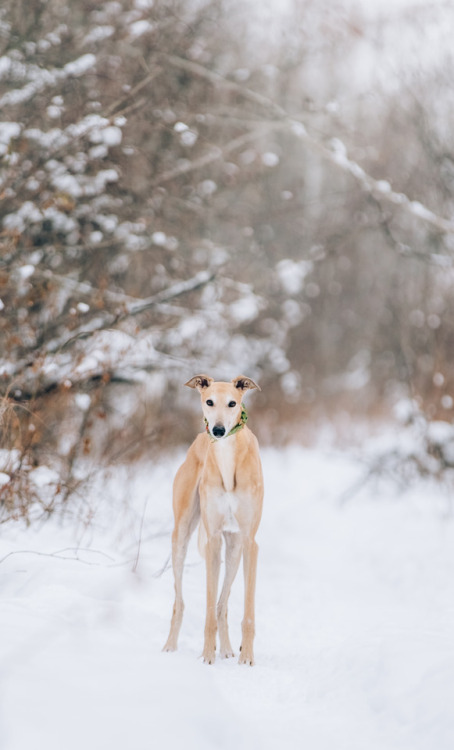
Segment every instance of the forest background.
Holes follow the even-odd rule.
[[[198,371],[226,380],[242,372],[259,381],[263,392],[250,403],[255,431],[263,445],[313,441],[319,426],[330,422],[340,440],[350,439],[358,421],[375,425],[395,417],[420,426],[421,447],[403,458],[419,473],[444,474],[454,467],[453,409],[454,279],[454,178],[452,6],[444,2],[354,3],[346,2],[237,3],[232,1],[125,0],[97,3],[86,0],[6,0],[0,11],[0,480],[3,520],[27,516],[32,505],[47,515],[78,496],[91,471],[122,462],[158,460],[163,450],[189,443],[200,424],[197,399],[181,385]]]

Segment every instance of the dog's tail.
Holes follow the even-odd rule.
[[[206,530],[204,524],[202,520],[200,520],[198,530],[198,548],[200,556],[205,559],[206,555],[206,551],[207,535]]]

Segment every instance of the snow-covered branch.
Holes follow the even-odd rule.
[[[197,290],[211,282],[214,278],[214,274],[206,271],[201,271],[192,278],[186,281],[178,282],[170,287],[144,300],[125,303],[118,312],[106,315],[103,319],[95,318],[90,324],[82,325],[68,337],[66,334],[59,338],[48,343],[44,348],[46,354],[53,353],[66,348],[80,338],[86,339],[98,332],[115,327],[128,318],[136,316],[148,310],[153,307],[177,298],[189,292]]]
[[[94,69],[96,62],[96,58],[94,54],[87,53],[69,62],[60,69],[55,68],[50,70],[42,69],[39,76],[37,74],[33,80],[20,89],[11,90],[7,92],[0,97],[0,108],[4,108],[15,106],[31,100],[34,96],[47,88],[54,86],[59,82],[70,77],[79,77]]]
[[[120,309],[115,314],[104,311],[89,322],[81,325],[69,334],[67,330],[59,336],[43,344],[37,352],[33,346],[33,362],[28,359],[19,361],[14,365],[4,363],[2,393],[11,392],[11,382],[15,385],[12,394],[19,398],[36,397],[41,392],[46,392],[60,384],[71,376],[74,382],[81,382],[99,374],[108,368],[76,367],[74,362],[65,355],[64,364],[48,358],[63,351],[67,353],[68,348],[80,340],[86,340],[109,329],[113,329],[130,317],[134,317],[154,307],[165,304],[186,294],[200,289],[214,280],[215,274],[208,271],[201,271],[190,279],[173,284],[168,288],[144,300],[132,300],[124,298]],[[80,291],[92,291],[91,285],[82,285],[74,287]],[[145,358],[140,364],[140,369],[147,370]],[[110,370],[110,375],[114,376],[114,370]],[[134,367],[138,367],[137,361]]]

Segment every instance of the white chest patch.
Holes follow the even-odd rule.
[[[218,496],[216,500],[216,507],[219,514],[223,519],[221,531],[239,533],[239,526],[235,514],[238,504],[238,500],[234,493],[227,492]]]
[[[235,440],[231,438],[227,438],[217,442],[214,447],[215,449],[217,463],[222,479],[225,492],[230,493],[234,490],[235,476]]]

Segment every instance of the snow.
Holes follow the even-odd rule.
[[[2,56],[1,58],[0,56],[0,79],[9,75],[12,66],[12,62],[10,58],[6,56]]]
[[[111,37],[115,32],[115,28],[111,25],[101,25],[93,28],[86,35],[83,40],[82,43],[83,46],[93,44],[104,40]]]
[[[261,156],[262,163],[266,166],[270,167],[274,167],[278,165],[279,163],[279,156],[273,152],[266,152]]]
[[[161,231],[154,231],[151,237],[153,244],[164,247],[166,243],[167,239],[167,237],[165,233]]]
[[[96,57],[92,54],[85,54],[75,60],[68,63],[62,68],[64,75],[78,76],[82,75],[87,72],[91,69],[96,65]]]
[[[302,260],[297,262],[291,259],[284,259],[276,264],[276,270],[278,278],[283,290],[290,295],[298,294],[302,290],[305,278],[313,271],[313,263],[310,261]]]
[[[424,483],[399,496],[394,485],[367,486],[346,504],[339,503],[343,492],[356,482],[364,467],[352,456],[321,448],[312,449],[262,450],[266,489],[264,514],[258,537],[260,547],[257,590],[256,667],[239,667],[235,660],[218,660],[211,668],[201,663],[204,611],[204,566],[192,541],[184,578],[186,607],[178,653],[161,653],[167,635],[173,600],[173,580],[167,564],[170,547],[172,478],[183,454],[128,468],[119,466],[84,493],[83,508],[93,516],[91,523],[49,520],[39,528],[3,527],[0,571],[2,606],[0,650],[0,732],[3,750],[22,750],[39,745],[49,750],[75,750],[85,744],[104,750],[157,747],[273,749],[277,747],[350,750],[450,750],[454,741],[454,716],[451,703],[454,674],[454,613],[453,600],[454,528],[447,498],[439,486]],[[239,646],[243,583],[239,574],[232,591],[229,616],[233,645]]]
[[[18,269],[18,272],[21,278],[25,280],[29,278],[34,274],[35,270],[35,266],[31,264],[26,264]]]
[[[216,192],[217,188],[217,183],[210,179],[206,179],[198,184],[197,189],[198,193],[203,196],[211,196]]]
[[[259,297],[251,292],[248,296],[242,297],[230,304],[229,309],[229,314],[237,324],[242,324],[252,322],[258,315],[263,306]]]
[[[77,77],[83,75],[95,66],[96,62],[96,57],[91,54],[86,54],[68,63],[60,69],[47,70],[38,68],[39,74],[36,75],[33,80],[21,88],[8,91],[0,97],[0,107],[5,108],[17,105],[30,100],[38,93],[51,86],[55,85],[58,81],[63,80],[71,76]]]
[[[92,143],[102,143],[109,147],[117,146],[121,143],[123,135],[121,129],[115,125],[103,124],[99,129],[95,129],[90,132],[89,138]],[[104,120],[104,118],[99,118],[100,120]]]
[[[144,18],[143,20],[137,21],[132,23],[129,29],[130,34],[133,39],[138,38],[143,35],[147,33],[151,33],[154,29],[154,24]]]
[[[452,424],[442,421],[433,421],[428,424],[427,431],[427,436],[434,444],[443,445],[453,440],[454,438],[454,428]]]
[[[7,229],[16,229],[21,232],[24,229],[26,222],[36,222],[42,220],[42,213],[32,201],[25,201],[16,213],[7,214],[3,220],[3,226]]]
[[[412,201],[409,205],[409,209],[414,215],[418,216],[423,219],[427,219],[432,220],[436,215],[419,202],[417,201]]]
[[[147,331],[133,336],[118,330],[96,331],[90,339],[75,368],[58,354],[54,356],[62,379],[66,370],[72,382],[76,382],[90,376],[102,374],[107,370],[115,370],[116,373],[128,371],[130,377],[133,377],[133,371],[138,379],[141,375],[140,370],[156,359],[157,355],[153,346],[152,337]]]
[[[83,411],[87,411],[91,404],[91,398],[89,394],[81,393],[80,394],[76,394],[75,398],[75,402],[78,408],[82,410]]]
[[[181,133],[180,140],[181,144],[185,146],[190,147],[194,146],[198,138],[198,133],[192,130],[188,129]]]
[[[19,137],[21,130],[21,124],[14,122],[0,122],[0,156],[7,154],[9,146],[11,140]]]
[[[61,108],[55,105],[51,105],[46,108],[46,113],[50,119],[56,119],[60,116],[62,112]]]
[[[37,487],[42,488],[50,484],[58,484],[59,478],[58,473],[54,470],[44,465],[42,465],[30,471],[29,476],[31,480]]]
[[[7,449],[0,449],[0,469],[8,472],[12,472],[18,469],[20,464],[20,452],[16,449],[9,450]]]

